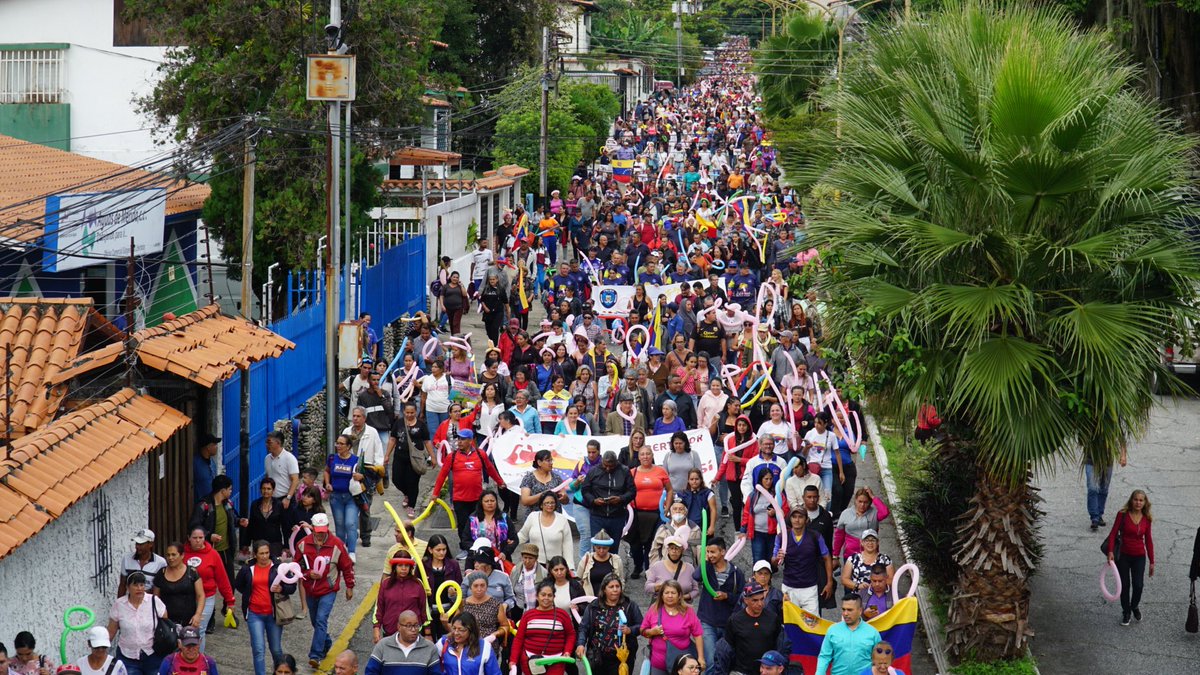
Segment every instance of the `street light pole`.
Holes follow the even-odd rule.
[[[683,65],[682,26],[682,12],[684,0],[675,0],[674,4],[675,12],[676,47],[677,57],[676,88],[679,89],[682,85]]]

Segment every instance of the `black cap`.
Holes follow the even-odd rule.
[[[204,432],[199,438],[198,447],[203,447],[212,444],[221,442],[221,437],[216,436],[208,432]]]

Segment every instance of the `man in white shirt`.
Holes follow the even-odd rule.
[[[126,666],[114,656],[109,653],[111,642],[106,628],[102,626],[94,626],[87,631],[87,640],[90,651],[89,655],[81,658],[75,664],[79,669],[80,675],[127,675]]]
[[[122,558],[122,569],[118,586],[117,598],[126,594],[126,580],[129,574],[136,571],[141,571],[146,578],[148,586],[153,586],[155,577],[166,565],[165,559],[153,552],[155,537],[155,533],[147,528],[136,531],[133,537],[134,551]]]
[[[374,364],[371,359],[363,359],[359,365],[359,371],[356,375],[346,378],[342,383],[341,390],[349,394],[349,406],[352,410],[357,404],[358,393],[370,386],[369,380]]]
[[[298,460],[292,453],[285,451],[283,446],[284,436],[282,432],[274,430],[267,434],[266,445],[268,452],[264,462],[266,475],[275,481],[273,497],[283,499],[283,505],[284,509],[290,509],[295,499],[296,492],[299,486],[299,471]]]
[[[471,253],[471,265],[470,272],[471,282],[469,293],[473,297],[482,286],[488,270],[492,265],[494,259],[493,254],[489,247],[489,240],[485,237],[480,237],[477,241],[478,248]]]
[[[363,491],[361,498],[365,505],[359,514],[360,522],[359,528],[360,542],[363,547],[369,547],[372,529],[370,521],[370,505],[378,482],[382,475],[375,467],[383,468],[385,461],[385,450],[377,431],[367,424],[367,416],[363,407],[356,407],[352,410],[351,425],[345,428],[342,433],[348,435],[355,440],[355,451],[362,461]]]

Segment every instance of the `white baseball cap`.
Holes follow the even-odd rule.
[[[107,628],[100,626],[91,627],[87,632],[87,641],[89,646],[93,648],[100,647],[111,647],[111,641],[108,634]]]
[[[155,533],[149,529],[140,529],[133,536],[133,543],[138,544],[150,543],[155,541]]]
[[[317,513],[312,516],[311,523],[315,532],[328,532],[329,528],[329,518],[327,514],[323,513]]]

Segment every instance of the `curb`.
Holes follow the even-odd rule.
[[[379,589],[379,582],[374,582],[363,598],[343,629],[332,645],[324,660],[320,664],[318,668],[314,671],[315,675],[325,675],[332,673],[337,655],[348,648],[349,643],[368,614],[374,607]]]
[[[881,482],[888,496],[888,501],[894,513],[899,508],[901,501],[889,467],[887,453],[881,444],[879,429],[873,417],[869,414],[865,414],[865,422],[871,441]],[[950,662],[944,643],[942,626],[937,616],[931,611],[920,611],[919,615],[927,637],[929,649],[940,675],[951,675]],[[898,515],[892,519],[906,561],[912,560],[905,533]],[[919,606],[932,607],[928,592],[924,585],[918,585],[917,594]]]

